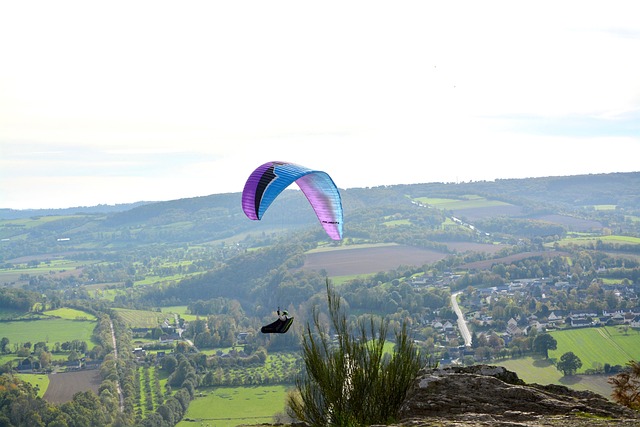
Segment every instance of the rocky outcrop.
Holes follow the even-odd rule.
[[[409,392],[400,412],[401,423],[388,426],[370,426],[375,427],[598,427],[640,427],[640,413],[614,403],[594,392],[572,390],[564,386],[552,385],[525,384],[515,373],[499,366],[477,365],[469,367],[451,367],[421,371]],[[305,427],[302,423],[285,425],[292,427]]]
[[[618,405],[595,393],[584,391],[575,391],[563,386],[551,385],[526,384],[513,372],[499,366],[478,365],[469,367],[451,367],[440,369],[422,370],[409,393],[400,413],[401,426],[561,426],[640,426],[640,414],[625,407]]]

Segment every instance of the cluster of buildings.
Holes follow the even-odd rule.
[[[564,309],[548,308],[560,305],[555,299],[558,294],[570,295],[582,304],[587,298],[586,291],[569,282],[540,279],[516,280],[503,285],[478,289],[474,288],[472,292],[464,292],[463,309],[466,324],[478,334],[495,335],[504,340],[506,347],[514,337],[527,335],[533,327],[539,332],[543,332],[567,328],[577,328],[601,326],[618,326],[632,328],[640,328],[640,305],[639,301],[640,284],[624,286],[599,284],[605,294],[612,294],[620,304],[614,309]],[[462,344],[461,334],[454,320],[439,318],[436,312],[421,322],[437,331],[449,354],[462,356],[473,355],[473,350]],[[492,303],[506,299],[512,304],[516,302],[518,314],[496,320],[493,317]],[[455,282],[455,276],[439,277],[435,283],[433,278],[419,277],[412,285],[417,287],[428,286],[446,286]],[[533,299],[537,304],[530,304]]]

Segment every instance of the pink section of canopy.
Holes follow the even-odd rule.
[[[330,176],[324,172],[310,169],[296,164],[284,162],[268,162],[255,169],[246,182],[243,193],[242,204],[245,214],[251,219],[257,220],[261,219],[266,210],[282,191],[295,181],[305,195],[313,208],[321,224],[329,236],[335,240],[340,240],[342,236],[342,223],[343,217],[340,193]]]

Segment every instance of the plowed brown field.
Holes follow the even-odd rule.
[[[310,253],[306,255],[304,270],[315,271],[325,270],[329,276],[343,276],[363,274],[373,274],[395,269],[402,265],[419,267],[425,264],[433,263],[445,258],[448,254],[432,250],[402,245],[383,246],[342,249],[330,251]],[[450,249],[459,252],[473,251],[494,253],[501,249],[501,245],[495,245],[461,242],[447,243]]]
[[[47,402],[57,404],[64,403],[72,400],[74,393],[92,390],[97,394],[101,381],[99,370],[83,370],[81,371],[60,373],[49,375],[50,383],[43,397]]]

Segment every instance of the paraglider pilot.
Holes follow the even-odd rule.
[[[274,322],[261,328],[261,332],[266,334],[269,333],[286,333],[290,327],[293,321],[293,317],[289,317],[287,310],[282,310],[282,312],[278,306],[278,310],[276,312],[279,318]]]

